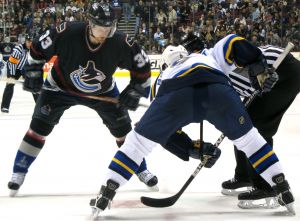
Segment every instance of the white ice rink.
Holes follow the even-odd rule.
[[[16,85],[14,95],[9,114],[0,113],[0,221],[86,221],[93,220],[90,216],[89,200],[96,195],[105,176],[108,165],[117,149],[114,140],[97,115],[91,110],[81,106],[74,107],[67,111],[58,125],[47,139],[45,146],[37,159],[33,164],[19,193],[19,197],[15,198],[8,197],[7,183],[11,176],[13,163],[17,149],[29,125],[34,104],[30,94],[23,91],[20,86]],[[158,146],[147,159],[149,169],[158,176],[160,192],[151,192],[134,176],[129,183],[120,189],[116,196],[111,210],[104,211],[96,220],[157,220],[198,220],[202,221],[209,220],[273,220],[300,220],[300,175],[299,171],[300,149],[300,96],[298,96],[293,104],[283,118],[280,128],[275,138],[275,149],[296,198],[295,207],[297,215],[293,217],[287,217],[284,208],[264,210],[260,209],[250,210],[244,210],[237,207],[237,198],[220,195],[221,183],[233,176],[235,164],[232,145],[227,139],[221,144],[222,154],[220,159],[212,169],[202,169],[182,196],[174,206],[167,208],[151,208],[143,206],[139,200],[140,196],[167,197],[176,193],[186,181],[197,166],[199,162],[195,160],[188,162],[183,162]],[[215,142],[220,133],[207,123],[204,127],[204,137],[206,141]],[[193,124],[184,129],[194,138],[199,138],[199,125]],[[131,113],[133,123],[138,121],[145,109],[140,107],[137,112]],[[117,81],[121,90],[129,78],[118,78]],[[0,101],[5,84],[0,81]]]

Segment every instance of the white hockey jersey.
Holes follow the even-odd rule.
[[[171,65],[159,75],[152,90],[152,97],[156,94],[162,82],[167,79],[177,78],[182,77],[187,75],[195,69],[200,67],[212,70],[222,75],[226,76],[234,81],[234,78],[238,78],[238,81],[243,83],[247,87],[245,88],[241,90],[238,87],[234,87],[240,95],[244,96],[248,96],[255,90],[251,86],[250,82],[246,75],[245,77],[240,74],[234,77],[233,71],[237,69],[239,65],[235,63],[235,60],[231,58],[232,53],[231,52],[233,43],[237,41],[245,41],[245,39],[236,35],[232,34],[227,36],[219,41],[213,48],[209,49],[204,49],[200,54],[194,53],[177,61]]]
[[[245,39],[236,35],[232,34],[227,36],[219,41],[213,48],[208,49],[204,49],[201,53],[202,57],[195,54],[192,54],[189,56],[180,60],[178,63],[181,66],[177,67],[177,62],[169,68],[160,75],[155,83],[156,85],[155,89],[156,91],[152,91],[152,95],[156,93],[159,86],[163,80],[185,75],[183,73],[200,64],[204,65],[204,64],[208,67],[215,69],[221,72],[225,75],[230,79],[230,83],[241,97],[249,97],[256,90],[252,86],[250,80],[247,70],[240,68],[240,66],[235,63],[235,60],[230,57],[231,52],[233,43],[240,40],[245,40]],[[259,47],[259,49],[262,53],[266,59],[269,66],[271,66],[274,62],[280,55],[283,51],[283,49],[275,46],[270,45]],[[206,59],[202,58],[206,55]],[[188,63],[184,61],[189,60]],[[186,65],[182,65],[183,62]]]

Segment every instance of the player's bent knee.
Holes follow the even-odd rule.
[[[233,141],[234,145],[238,148],[237,149],[242,151],[248,156],[252,155],[254,153],[266,143],[265,139],[260,135],[256,128],[252,127],[254,128],[251,129],[245,134],[239,138],[234,140]]]
[[[31,130],[43,136],[48,136],[52,131],[54,127],[54,125],[51,125],[43,121],[36,118],[33,118],[30,125]]]
[[[158,144],[137,133],[136,131],[132,130],[127,136],[124,145],[122,146],[122,150],[129,152],[133,150],[138,152],[138,156],[139,155],[143,157],[147,156],[154,148],[154,147]]]

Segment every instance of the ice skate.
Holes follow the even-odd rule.
[[[251,183],[247,181],[243,181],[235,177],[231,179],[223,182],[222,185],[222,189],[221,193],[224,195],[231,196],[237,196],[238,194],[246,192],[252,189],[252,185]]]
[[[239,202],[238,203],[238,207],[242,208],[243,209],[254,209],[259,208],[272,209],[277,208],[280,206],[277,199],[277,195],[275,191],[272,189],[266,190],[255,188],[253,188],[253,189],[247,192],[239,194],[238,197]]]
[[[285,179],[284,173],[283,175],[282,173],[277,175],[272,178],[273,182],[277,185],[273,186],[273,188],[278,195],[278,201],[281,206],[285,206],[290,214],[291,215],[296,215],[296,213],[294,207],[294,197],[290,189],[290,187],[288,183]]]
[[[116,193],[116,191],[120,185],[116,182],[110,179],[109,179],[106,186],[103,185],[101,188],[99,193],[96,198],[90,200],[90,205],[92,209],[92,215],[94,218],[98,216],[100,212],[105,210],[106,208],[110,209],[111,205],[111,203]]]
[[[158,181],[157,177],[149,171],[147,170],[145,170],[137,174],[138,177],[140,181],[147,185],[148,188],[153,191],[159,191],[159,189],[157,185]]]
[[[8,187],[10,191],[9,196],[12,197],[16,196],[19,190],[19,189],[23,183],[26,175],[25,173],[13,173],[11,180],[8,183]]]

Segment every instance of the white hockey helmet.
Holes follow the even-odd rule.
[[[166,47],[161,56],[160,65],[160,67],[161,71],[165,70],[167,67],[173,64],[180,59],[188,55],[188,51],[181,45],[175,46],[172,46],[170,45]]]

